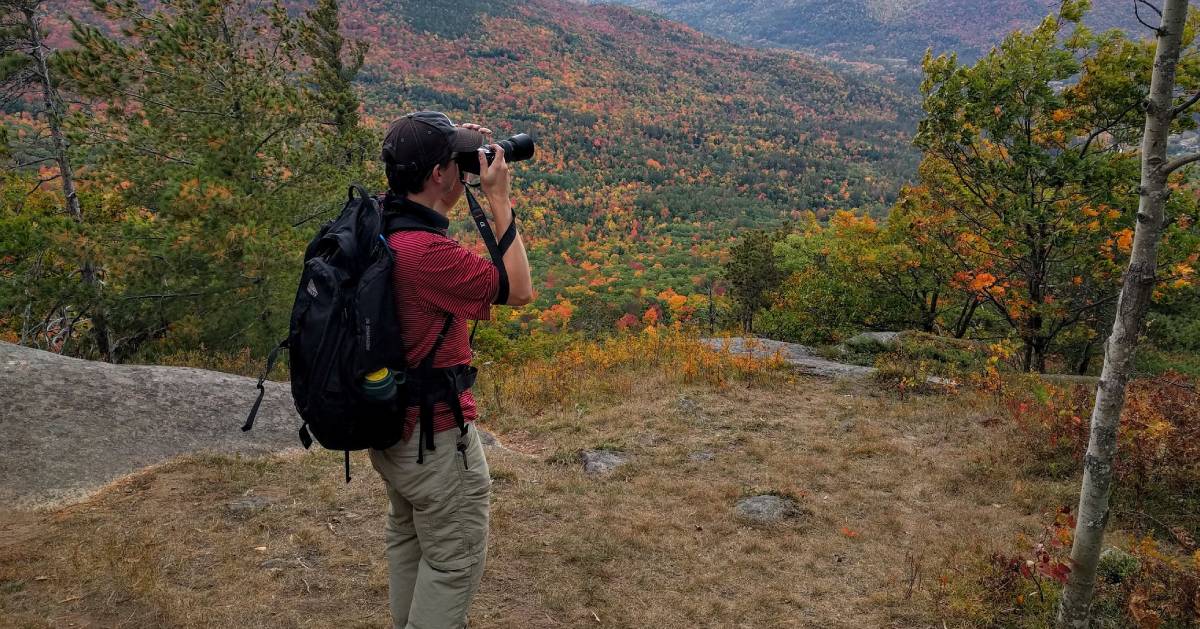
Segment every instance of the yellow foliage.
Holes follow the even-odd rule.
[[[980,273],[975,276],[971,283],[972,290],[979,291],[993,286],[996,282],[996,277],[986,272],[984,273]]]
[[[1126,228],[1116,232],[1116,243],[1119,250],[1124,253],[1129,253],[1131,250],[1134,236],[1134,232],[1130,229]]]
[[[528,410],[551,404],[573,404],[582,398],[626,393],[623,389],[650,372],[658,372],[672,381],[687,384],[702,383],[722,387],[733,381],[755,383],[768,382],[785,363],[779,353],[764,357],[760,351],[754,355],[732,352],[727,342],[718,349],[700,341],[695,334],[663,326],[649,325],[641,333],[627,334],[600,340],[575,342],[552,357],[523,364],[490,364],[483,367],[484,377],[491,380],[495,389],[492,397],[513,400]]]

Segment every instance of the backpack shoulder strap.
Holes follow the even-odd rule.
[[[420,400],[418,415],[418,465],[424,462],[423,456],[424,450],[435,450],[433,423],[433,401],[427,392],[418,396]],[[429,377],[434,371],[433,364],[436,353],[441,346],[452,324],[454,316],[448,313],[442,327],[432,347],[420,363],[418,370],[422,377],[422,381],[428,384],[434,379]],[[456,421],[460,416],[456,414]]]

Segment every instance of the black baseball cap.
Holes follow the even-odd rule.
[[[400,171],[422,171],[450,158],[453,153],[475,152],[487,142],[480,132],[454,125],[444,113],[432,111],[420,111],[408,114],[394,121],[390,126],[384,140],[381,157],[387,167]]]

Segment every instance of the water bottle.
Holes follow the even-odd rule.
[[[377,371],[369,373],[365,376],[363,383],[363,389],[366,396],[372,400],[381,401],[388,401],[395,397],[397,389],[393,371],[386,367]]]

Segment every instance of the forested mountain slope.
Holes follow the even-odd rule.
[[[905,120],[913,120],[916,103],[886,87],[841,75],[801,54],[743,49],[656,17],[615,6],[591,7],[551,0],[515,4],[476,4],[468,11],[478,22],[460,18],[465,8],[459,3],[386,4],[356,1],[347,5],[352,32],[376,43],[364,81],[368,111],[381,121],[410,107],[431,107],[498,126],[501,133],[528,131],[538,138],[538,158],[519,172],[524,217],[536,236],[535,263],[549,290],[586,280],[595,291],[688,290],[725,246],[723,240],[734,228],[768,224],[799,211],[854,207],[883,212],[916,163]]]
[[[481,2],[352,0],[342,4],[343,30],[350,36],[371,42],[366,65],[359,79],[368,124],[379,131],[395,116],[416,108],[443,109],[457,122],[476,121],[494,127],[500,136],[527,131],[538,139],[537,157],[517,170],[518,210],[533,241],[532,256],[545,305],[563,297],[593,294],[607,302],[672,288],[688,293],[711,273],[732,234],[744,227],[771,225],[809,209],[822,215],[839,208],[859,208],[878,214],[889,208],[901,184],[913,175],[918,154],[910,145],[917,100],[890,87],[836,72],[811,57],[792,52],[755,50],[728,43],[644,12],[620,6],[593,6],[556,0]],[[65,34],[65,15],[90,15],[81,2],[69,0],[55,27]]]
[[[703,31],[733,40],[756,45],[789,47],[852,60],[883,61],[893,57],[910,63],[918,62],[928,47],[936,52],[957,51],[965,58],[976,58],[1001,40],[1011,30],[1031,27],[1058,8],[1059,2],[1048,0],[851,0],[841,2],[824,2],[813,0],[785,0],[778,2],[762,2],[751,0],[616,0],[622,3],[653,11],[689,24]],[[1089,26],[1099,29],[1115,27],[1132,30],[1138,27],[1132,3],[1115,0],[1096,0],[1088,19]],[[1157,18],[1144,5],[1141,10],[1144,19]]]

